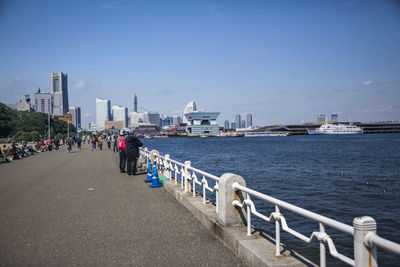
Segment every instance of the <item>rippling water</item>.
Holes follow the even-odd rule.
[[[355,217],[365,215],[373,217],[377,222],[379,235],[400,244],[400,151],[400,134],[367,134],[341,136],[324,135],[277,137],[228,138],[196,138],[142,139],[145,147],[158,150],[162,155],[170,154],[171,158],[183,162],[189,159],[194,167],[219,176],[227,172],[238,174],[244,177],[248,187],[298,206],[350,225]],[[315,243],[308,245],[282,232],[281,242],[311,258],[315,262],[319,262],[319,245]],[[282,214],[286,217],[289,226],[307,236],[313,231],[318,231],[318,224],[283,210]],[[326,230],[333,238],[338,251],[353,258],[353,241],[351,237],[331,229]],[[389,266],[400,265],[400,257],[378,250],[378,257],[380,266]],[[274,236],[274,226],[256,219],[253,224]],[[274,207],[256,200],[256,209],[268,215]],[[333,259],[328,259],[328,265],[344,265]]]

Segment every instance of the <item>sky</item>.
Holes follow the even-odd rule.
[[[339,113],[339,121],[373,121],[400,120],[400,2],[379,0],[291,1],[246,0],[214,1],[203,0],[161,1],[146,0],[142,1],[62,1],[0,0],[0,102],[16,103],[28,92],[32,96],[39,86],[42,92],[50,92],[50,72],[63,72],[68,74],[69,106],[80,106],[82,111],[82,126],[87,127],[88,122],[95,121],[95,98],[99,97],[111,100],[111,104],[126,106],[132,112],[134,93],[138,96],[139,111],[155,111],[169,115],[182,115],[185,106],[192,100],[196,102],[198,109],[221,112],[218,121],[221,126],[224,120],[234,121],[234,115],[252,113],[254,125],[286,124],[316,121],[317,114]]]

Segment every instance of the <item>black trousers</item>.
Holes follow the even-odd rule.
[[[128,158],[127,161],[127,171],[128,175],[136,175],[136,165],[137,159],[135,158]]]
[[[124,152],[119,152],[120,162],[119,166],[120,168],[120,172],[124,172],[125,171],[126,159],[126,153]]]

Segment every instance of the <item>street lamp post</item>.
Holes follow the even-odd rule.
[[[50,112],[48,115],[48,139],[50,139]]]
[[[69,121],[67,121],[67,130],[68,128],[67,134],[68,139],[69,137]]]

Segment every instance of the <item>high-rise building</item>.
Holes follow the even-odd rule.
[[[235,122],[231,122],[231,126],[230,129],[235,130],[236,130],[236,123]]]
[[[246,115],[247,125],[246,124],[247,128],[249,128],[253,126],[252,118],[252,114],[248,114]]]
[[[174,115],[172,118],[172,125],[176,125],[177,124],[182,123],[182,117],[178,116],[179,115]]]
[[[139,123],[143,123],[144,121],[144,113],[134,112],[130,112],[129,115],[129,126],[136,127]]]
[[[335,123],[339,122],[338,121],[338,114],[336,113],[332,113],[331,116],[331,121]]]
[[[71,115],[72,124],[74,125],[76,129],[80,129],[81,127],[81,109],[80,107],[72,106],[68,108]]]
[[[147,123],[154,124],[159,127],[160,125],[160,116],[158,112],[145,112],[143,116],[143,122]]]
[[[137,109],[137,97],[135,93],[134,98],[134,112],[138,112]]]
[[[93,122],[89,122],[88,125],[88,129],[91,131],[97,131],[97,127],[95,123]]]
[[[236,127],[234,128],[241,128],[240,124],[241,118],[241,117],[238,113],[235,117],[235,125]]]
[[[172,125],[173,121],[172,117],[168,116],[164,114],[163,114],[160,119],[160,123],[161,127],[166,127]]]
[[[111,109],[111,101],[109,100],[104,99],[100,98],[96,98],[96,122],[97,130],[104,130],[105,128],[105,121],[110,121],[112,120]]]
[[[317,121],[320,122],[325,122],[326,120],[326,115],[324,114],[318,114],[317,117]]]
[[[40,88],[38,88],[38,90],[34,95],[34,108],[36,112],[46,113],[47,114],[51,114],[53,113],[52,106],[52,97],[50,93],[41,93]]]
[[[240,120],[240,128],[246,128],[246,124],[245,120]]]
[[[224,123],[224,129],[227,130],[229,129],[229,120],[225,120]]]
[[[68,89],[68,75],[61,72],[59,73],[51,73],[51,93],[53,100],[53,114],[56,115],[64,115],[68,113],[69,112]]]
[[[126,107],[120,106],[112,106],[112,115],[113,121],[122,121],[124,126],[122,127],[128,127],[128,110]]]

